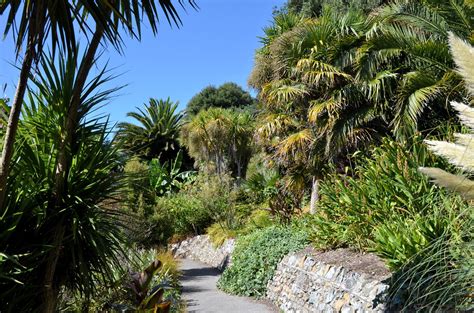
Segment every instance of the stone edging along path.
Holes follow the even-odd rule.
[[[384,293],[388,287],[387,281],[390,277],[390,273],[385,267],[384,263],[375,255],[357,253],[347,249],[343,249],[321,252],[308,248],[307,249],[286,255],[280,262],[273,277],[267,285],[267,298],[270,300],[284,312],[385,312],[385,306],[383,301]],[[201,235],[186,240],[170,247],[176,257],[193,259],[223,270],[231,261],[231,255],[235,244],[234,240],[227,240],[220,248],[214,248],[207,235]]]

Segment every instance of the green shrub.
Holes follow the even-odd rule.
[[[245,236],[238,238],[232,261],[232,266],[226,269],[218,282],[218,287],[223,290],[234,294],[257,297],[264,297],[267,283],[274,274],[277,264],[284,256],[290,252],[302,249],[307,244],[307,239],[304,233],[295,231],[288,227],[279,227],[275,226],[262,229]]]
[[[199,234],[204,232],[205,228],[211,224],[213,220],[211,213],[201,200],[192,194],[188,194],[185,190],[174,195],[163,197],[158,199],[155,209],[155,213],[152,218],[152,222],[159,225],[161,222],[164,216],[170,216],[171,230],[172,235],[182,235],[182,236]]]
[[[152,159],[149,163],[149,168],[148,172],[150,189],[158,196],[162,196],[166,194],[170,194],[178,191],[195,179],[196,175],[195,171],[182,171],[183,163],[183,152],[181,149],[174,159],[161,163],[159,159],[157,158]]]
[[[125,209],[131,213],[136,213],[141,216],[147,216],[152,214],[155,200],[155,195],[151,192],[149,176],[149,168],[147,164],[141,161],[136,156],[126,162],[124,169],[126,182],[124,190],[125,202]]]
[[[157,199],[157,202],[152,220],[158,223],[164,216],[169,217],[169,223],[172,229],[172,235],[179,237],[184,237],[190,235],[195,235],[204,233],[206,228],[217,221],[224,229],[233,231],[239,228],[242,223],[242,219],[248,215],[251,208],[251,205],[241,204],[237,203],[237,194],[233,179],[226,175],[218,176],[199,175],[193,183],[186,186],[177,193],[162,197]]]
[[[265,163],[263,155],[257,154],[251,158],[247,174],[247,177],[242,189],[251,203],[266,203],[270,197],[276,193],[276,186],[281,177],[277,171],[273,169],[269,169]]]

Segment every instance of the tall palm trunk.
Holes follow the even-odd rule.
[[[50,205],[55,211],[60,210],[67,190],[67,179],[69,172],[72,157],[71,150],[74,143],[74,134],[77,128],[79,122],[78,117],[78,110],[80,105],[81,97],[89,72],[93,64],[98,47],[104,34],[103,26],[97,25],[96,30],[85,55],[81,63],[76,80],[73,93],[69,107],[64,130],[64,136],[59,148],[57,165],[55,172],[55,184],[53,193],[54,198]],[[59,291],[59,283],[55,277],[56,268],[61,251],[62,243],[64,239],[65,229],[64,221],[60,221],[55,228],[53,238],[53,247],[49,253],[47,260],[44,281],[43,298],[44,296],[43,312],[54,312],[56,307]]]
[[[44,15],[41,3],[37,6],[33,6],[32,19],[28,34],[27,45],[21,67],[19,79],[15,94],[10,111],[4,141],[0,162],[0,208],[2,208],[4,204],[7,191],[6,188],[10,165],[14,149],[14,144],[19,122],[20,114],[29,77],[32,66],[33,60],[37,58],[37,49],[43,40],[45,16]]]
[[[315,176],[313,176],[312,181],[311,199],[310,202],[310,214],[314,214],[316,213],[316,209],[319,199],[319,179]]]

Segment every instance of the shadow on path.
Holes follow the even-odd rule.
[[[203,267],[199,268],[182,269],[182,274],[181,281],[185,281],[191,279],[199,279],[204,276],[217,277],[217,280],[220,275],[222,273],[216,269],[209,267]]]
[[[187,312],[192,313],[196,313],[207,312],[211,313],[215,312],[224,313],[239,313],[243,312],[248,313],[264,313],[279,312],[276,308],[265,303],[259,302],[249,298],[230,295],[223,292],[217,289],[216,284],[221,273],[216,269],[201,263],[187,259],[180,260],[180,268],[182,272],[181,282],[182,286],[183,298],[186,302],[187,306]]]

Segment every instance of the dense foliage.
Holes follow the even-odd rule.
[[[403,308],[409,310],[439,308],[445,310],[453,309],[461,311],[473,309],[472,288],[474,277],[474,226],[472,205],[450,217],[450,229],[433,240],[426,248],[419,250],[413,258],[404,263],[400,271],[396,273],[392,282],[392,290],[388,296],[392,299],[403,299]],[[472,148],[469,143],[472,139],[472,131],[474,127],[473,110],[465,104],[451,102],[452,106],[458,111],[461,122],[471,129],[471,133],[466,134],[454,133],[456,143],[441,141],[426,141],[429,145],[430,150],[444,157],[470,175],[474,171],[469,165],[472,161]],[[450,45],[452,53],[458,67],[458,71],[463,77],[470,94],[474,96],[474,67],[471,61],[474,54],[474,47],[450,34]],[[463,175],[456,175],[440,168],[429,168],[423,167],[419,170],[435,179],[436,184],[460,194],[464,199],[473,200],[472,181]]]
[[[2,154],[0,160],[0,227],[2,252],[0,262],[1,310],[56,312],[60,287],[78,291],[83,297],[92,294],[96,286],[92,279],[95,274],[104,280],[111,277],[112,268],[117,265],[115,255],[122,240],[116,211],[104,208],[106,201],[110,201],[121,182],[118,175],[119,159],[115,146],[106,139],[110,130],[105,120],[89,114],[107,98],[112,91],[97,91],[107,79],[107,73],[99,69],[97,78],[90,77],[89,72],[96,63],[98,47],[106,41],[120,51],[122,47],[123,29],[133,38],[141,38],[141,23],[147,21],[154,35],[158,32],[159,15],[164,14],[169,23],[181,24],[175,1],[30,1],[23,3],[15,1],[1,1],[0,6],[5,35],[13,33],[15,51],[21,65],[15,96],[8,111],[8,122],[2,121]],[[88,44],[80,51],[76,35],[79,30],[86,35]],[[21,113],[27,87],[31,90],[27,108]],[[46,42],[51,42],[52,57],[44,54]],[[35,73],[33,63],[38,65],[39,73]],[[60,49],[64,53],[55,61]],[[188,0],[190,6],[195,7],[193,0]],[[78,51],[84,52],[83,58]]]
[[[87,307],[90,312],[104,312],[130,310],[137,310],[137,307],[146,302],[136,292],[146,291],[144,295],[148,296],[153,295],[155,291],[160,290],[161,297],[160,301],[165,305],[170,305],[170,312],[182,312],[182,306],[181,297],[179,291],[179,279],[180,273],[177,262],[173,257],[170,252],[153,250],[127,249],[126,253],[128,257],[123,256],[120,260],[122,266],[113,269],[113,280],[106,284],[99,285],[93,297],[89,298],[84,298],[79,294],[64,289],[62,300],[59,306],[59,311],[72,312],[81,312]],[[154,261],[159,261],[158,266],[148,273],[148,278],[144,287],[140,289],[137,283],[137,275],[148,268]]]
[[[352,173],[331,176],[322,186],[322,196],[314,222],[313,239],[316,245],[323,248],[345,246],[374,251],[387,260],[387,265],[395,270],[404,264],[419,251],[425,248],[436,239],[448,233],[456,232],[455,220],[458,214],[467,208],[461,199],[448,193],[429,183],[427,178],[417,171],[419,165],[445,165],[444,161],[438,163],[421,143],[416,144],[410,149],[406,149],[396,142],[388,141],[374,149],[368,157],[361,158]]]

